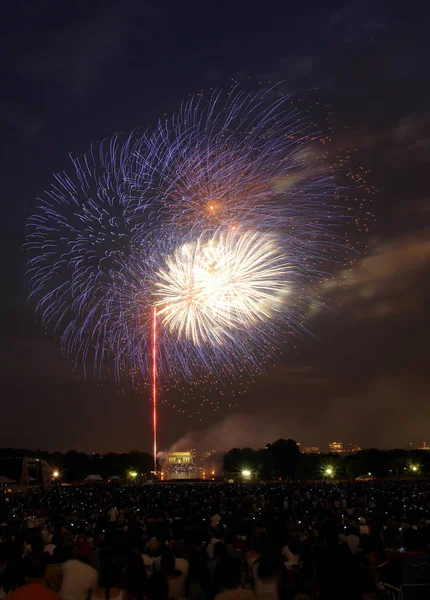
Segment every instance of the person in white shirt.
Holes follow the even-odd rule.
[[[286,568],[291,568],[295,565],[299,565],[300,563],[300,555],[299,551],[295,548],[290,548],[290,546],[289,545],[285,545],[282,550],[282,553],[285,559],[286,559],[285,564]]]
[[[175,559],[172,553],[169,551],[162,555],[160,564],[161,570],[166,577],[168,586],[168,596],[169,600],[181,600],[185,598],[185,577],[179,570],[175,569]]]
[[[189,561],[182,557],[176,557],[175,560],[175,569],[179,571],[183,574],[185,578],[187,578],[189,570]]]
[[[254,563],[252,568],[254,585],[254,590],[257,600],[278,600],[286,578],[286,568],[282,559],[273,558],[269,555],[263,555]]]
[[[347,525],[345,529],[346,541],[350,550],[355,555],[360,545],[360,535],[357,529],[351,525]]]
[[[152,577],[154,570],[156,560],[161,561],[160,557],[157,559],[148,555],[149,554],[143,553],[142,556],[143,561],[146,573],[148,577],[148,578]]]
[[[45,553],[48,553],[51,557],[53,553],[56,547],[57,546],[49,542],[44,548]]]
[[[77,558],[66,561],[63,566],[63,579],[60,594],[62,600],[87,600],[96,589],[98,582],[98,573],[94,568],[87,564],[92,554],[92,548],[88,543],[84,543],[77,548],[76,554]]]
[[[217,513],[215,513],[211,518],[211,526],[214,530],[215,529],[217,528],[219,523],[221,520],[221,516]]]
[[[154,574],[155,569],[160,567],[161,551],[161,545],[159,541],[154,536],[146,543],[142,557],[144,564],[146,573],[149,579]]]
[[[214,549],[216,544],[220,542],[224,543],[224,535],[223,528],[219,527],[212,538],[211,539],[207,546],[207,552],[210,559],[214,559]]]

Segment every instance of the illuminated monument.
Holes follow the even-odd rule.
[[[166,458],[162,468],[162,479],[168,480],[191,479],[200,478],[201,476],[200,472],[202,468],[194,466],[194,457],[191,451],[185,452],[170,452],[166,454]]]
[[[161,465],[161,479],[165,481],[172,480],[214,480],[217,472],[217,464],[221,462],[220,456],[217,459],[215,450],[197,451],[195,448],[188,451],[179,451],[163,453],[163,457],[160,461]]]

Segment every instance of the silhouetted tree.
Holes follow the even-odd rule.
[[[266,466],[268,463],[271,467],[272,475],[277,478],[292,478],[297,476],[300,459],[300,451],[295,441],[291,439],[279,439],[272,444],[268,444],[265,449],[267,458]]]

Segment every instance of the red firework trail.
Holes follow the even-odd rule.
[[[153,412],[153,444],[154,466],[154,474],[156,473],[157,467],[157,395],[156,384],[157,368],[156,364],[157,344],[157,311],[156,307],[153,307],[153,328],[152,351],[152,390]]]

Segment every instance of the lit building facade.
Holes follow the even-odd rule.
[[[331,453],[343,453],[344,451],[343,443],[335,441],[329,444],[329,449]]]
[[[361,451],[363,449],[358,445],[351,445],[349,446],[347,451],[351,453],[356,453]]]
[[[306,454],[319,454],[320,452],[320,448],[317,446],[307,446],[303,449],[303,453]]]
[[[193,465],[193,455],[189,452],[172,452],[167,454],[167,464],[172,465]]]
[[[195,465],[195,453],[192,451],[187,451],[183,452],[170,452],[165,455],[165,459],[162,465],[161,476],[161,480],[183,480],[198,479],[202,478],[202,465]]]
[[[416,449],[419,450],[423,450],[430,451],[430,445],[427,444],[427,442],[423,442],[422,445],[417,447]]]
[[[161,480],[181,480],[194,479],[196,476],[194,469],[194,458],[192,452],[186,451],[188,452],[170,452],[165,455],[165,459],[162,466],[161,475]]]

